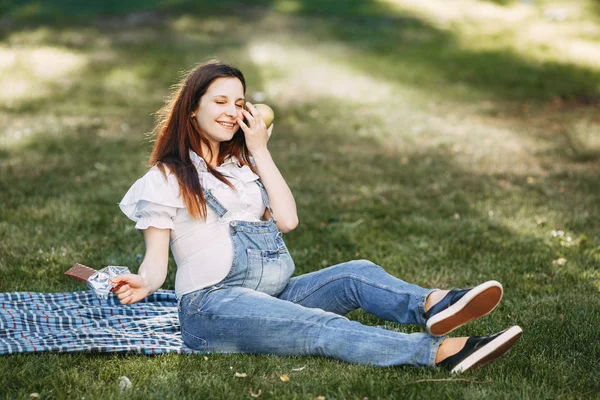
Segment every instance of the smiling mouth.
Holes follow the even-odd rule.
[[[226,122],[217,121],[220,125],[226,128],[230,129],[234,127],[235,125],[234,123],[230,123]]]

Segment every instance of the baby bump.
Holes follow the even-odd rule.
[[[276,250],[264,250],[248,249],[248,261],[250,273],[256,275],[254,280],[256,283],[255,290],[273,296],[278,296],[286,287],[294,271],[294,262],[286,249],[280,249]]]

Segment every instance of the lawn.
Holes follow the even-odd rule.
[[[301,224],[284,237],[300,274],[356,258],[368,258],[402,279],[428,287],[465,287],[493,278],[504,284],[504,300],[492,314],[459,329],[455,335],[488,335],[518,323],[525,333],[513,350],[493,364],[456,378],[439,370],[358,366],[321,358],[250,355],[189,355],[25,354],[0,357],[0,396],[25,399],[33,392],[44,398],[249,398],[260,390],[263,399],[363,399],[411,398],[506,399],[600,398],[600,6],[592,0],[555,1],[277,0],[211,2],[179,0],[81,2],[66,0],[49,1],[0,1],[0,291],[83,291],[83,286],[62,275],[76,261],[92,266],[125,265],[136,271],[144,251],[143,238],[116,205],[133,182],[146,172],[155,113],[185,70],[214,57],[237,65],[246,75],[249,98],[272,105],[277,118],[269,149],[295,195]],[[359,310],[348,318],[408,333],[422,328],[386,322]],[[165,288],[174,289],[175,265],[171,259]],[[126,375],[133,388],[121,395],[118,377]]]

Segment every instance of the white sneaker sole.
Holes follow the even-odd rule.
[[[438,336],[442,336],[463,325],[468,322],[486,315],[493,311],[499,303],[503,295],[503,287],[499,282],[492,280],[483,283],[473,288],[458,301],[446,309],[430,318],[427,322],[427,330],[433,335]]]
[[[513,326],[496,338],[466,358],[452,369],[450,373],[461,373],[473,368],[486,364],[493,361],[502,355],[510,349],[522,335],[522,329],[518,326]]]

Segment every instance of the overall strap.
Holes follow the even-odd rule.
[[[263,201],[264,204],[269,211],[274,222],[276,222],[277,221],[274,215],[269,202],[267,193],[265,188],[263,184],[259,178],[255,181],[259,187],[261,191],[261,194]]]
[[[212,190],[207,190],[203,189],[204,197],[207,205],[218,215],[219,219],[223,218],[229,211],[225,208],[219,200],[212,194]],[[265,206],[269,211],[274,222],[276,222],[276,218],[274,216],[269,202],[267,192],[259,178],[256,182],[260,189],[262,199]]]
[[[212,189],[208,190],[202,189],[205,200],[207,205],[218,215],[219,219],[223,218],[228,212],[228,211],[216,197],[212,193]]]

